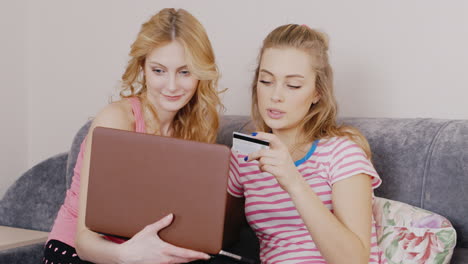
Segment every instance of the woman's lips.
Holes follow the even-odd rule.
[[[169,101],[176,101],[180,99],[180,97],[181,99],[183,95],[172,96],[164,95],[165,98]]]
[[[285,114],[285,112],[283,112],[277,109],[267,109],[267,113],[270,118],[274,119],[278,119],[282,118]]]

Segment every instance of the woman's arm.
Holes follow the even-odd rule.
[[[103,238],[98,234],[85,227],[85,218],[89,173],[89,168],[92,138],[92,133],[95,127],[99,126],[108,127],[119,129],[131,130],[131,121],[127,120],[124,109],[117,102],[116,104],[112,104],[103,109],[95,118],[87,134],[83,160],[80,177],[79,214],[77,228],[77,232],[75,240],[77,254],[82,259],[92,261],[98,263],[122,263],[120,257],[120,245],[109,241]]]
[[[270,142],[270,149],[265,149],[249,154],[248,160],[258,159],[261,170],[272,174],[284,190],[288,192],[295,206],[322,255],[328,263],[369,263],[372,215],[372,189],[370,177],[365,174],[359,174],[336,182],[332,187],[332,193],[333,213],[328,209],[310,187],[295,166],[287,147],[273,134],[265,133],[259,133],[256,137]]]
[[[97,116],[94,120],[87,136],[83,162],[81,170],[79,211],[76,240],[76,250],[78,255],[81,259],[99,263],[176,263],[187,262],[199,259],[206,259],[210,257],[207,254],[173,246],[159,239],[157,232],[161,229],[169,225],[172,221],[173,217],[170,215],[146,227],[133,237],[133,238],[122,244],[116,244],[105,239],[98,234],[89,230],[85,225],[86,202],[89,173],[89,167],[93,129],[98,126],[127,130],[133,130],[133,121],[128,117],[129,113],[121,103],[115,103],[108,106],[102,111]]]
[[[326,259],[328,263],[368,263],[370,251],[371,226],[372,220],[372,194],[371,181],[369,176],[364,174],[359,174],[340,181],[336,183],[332,186],[332,193],[333,213],[326,207],[305,181],[296,185],[292,185],[288,191],[294,204],[322,255]]]

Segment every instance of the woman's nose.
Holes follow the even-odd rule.
[[[176,91],[177,89],[177,82],[175,74],[170,74],[170,76],[168,82],[168,90],[172,92]]]
[[[283,88],[279,85],[275,85],[274,90],[273,88],[273,93],[271,95],[271,100],[274,102],[280,102],[284,101],[284,97],[282,89]]]

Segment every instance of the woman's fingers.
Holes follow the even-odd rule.
[[[258,160],[259,159],[262,157],[274,157],[274,154],[272,150],[268,149],[262,149],[257,151],[247,154],[249,155],[244,158],[245,162],[246,161]]]
[[[279,161],[280,162],[276,157],[267,157],[263,156],[265,157],[261,157],[258,159],[259,163],[260,166],[269,165],[275,166],[279,165]]]
[[[286,147],[281,141],[278,137],[273,134],[269,133],[261,132],[256,132],[251,135],[257,139],[268,141],[270,145],[268,149],[262,149],[248,154],[243,160],[247,161],[257,160],[264,157],[282,157],[281,153],[285,151],[287,152],[287,148]]]
[[[271,165],[267,165],[269,164],[260,166],[260,170],[263,172],[265,172],[269,173],[273,175],[278,175],[279,171],[280,173],[280,169],[278,169],[278,167]]]
[[[278,137],[273,134],[269,133],[261,132],[254,132],[256,133],[252,133],[252,135],[254,138],[262,140],[267,141],[269,142],[270,148],[276,149],[278,148],[282,148],[284,145]]]
[[[172,213],[168,215],[154,223],[149,225],[144,229],[146,229],[150,232],[155,233],[159,232],[162,229],[168,226],[172,223],[173,219],[173,215]]]
[[[163,251],[164,251],[164,254],[170,256],[174,258],[174,263],[183,263],[199,259],[209,259],[210,257],[209,255],[201,252],[196,251],[175,246],[164,242],[165,243]],[[173,220],[173,214],[171,213],[158,221],[148,226],[149,231],[156,235],[157,232],[171,224]]]
[[[205,253],[192,250],[179,247],[168,244],[167,245],[167,254],[174,257],[183,259],[187,260],[186,262],[199,259],[211,259],[210,255],[209,255]]]
[[[178,247],[165,242],[158,236],[158,232],[172,223],[174,216],[170,214],[154,223],[147,226],[136,235],[121,245],[125,245],[124,253],[125,251],[124,260],[129,263],[140,263],[144,264],[149,263],[184,263],[202,259],[210,259],[209,255],[204,253],[188,249]]]
[[[201,257],[195,258],[190,258],[174,256],[170,255],[166,255],[165,257],[165,261],[162,263],[169,263],[173,264],[178,263],[187,263],[198,260],[205,260],[205,258],[199,258]]]

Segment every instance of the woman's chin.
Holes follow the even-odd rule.
[[[172,102],[165,102],[160,105],[163,107],[161,107],[163,111],[170,112],[176,112],[183,108],[185,105],[185,104],[177,102],[178,103]]]
[[[279,120],[264,120],[266,124],[270,129],[275,130],[279,130],[284,129],[284,122],[282,122]]]

